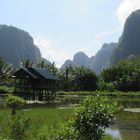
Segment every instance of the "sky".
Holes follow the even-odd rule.
[[[84,51],[88,56],[92,56],[96,54],[98,50],[102,47],[103,43],[117,42],[122,33],[123,27],[126,20],[130,13],[140,8],[140,0],[0,0],[0,24],[5,24],[14,26],[24,30],[28,32],[33,38],[35,43],[40,49],[42,56],[48,60],[56,63],[57,67],[59,67],[63,64],[66,59],[72,59],[74,54],[80,51]]]

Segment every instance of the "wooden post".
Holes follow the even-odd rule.
[[[15,89],[14,90],[16,94],[16,76],[15,78],[15,82],[14,86],[15,84]]]

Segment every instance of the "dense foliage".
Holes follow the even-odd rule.
[[[29,117],[26,117],[23,113],[19,113],[16,115],[11,117],[8,123],[9,125],[9,132],[8,134],[10,139],[15,140],[21,140],[25,139],[26,135],[26,132],[30,126],[30,121]]]
[[[95,98],[91,97],[87,97],[83,102],[80,107],[77,107],[75,111],[73,120],[67,124],[62,127],[58,133],[57,139],[62,140],[67,139],[65,140],[69,139],[78,140],[76,139],[85,140],[100,140],[102,137],[105,131],[105,128],[109,127],[109,124],[112,123],[113,117],[113,115],[116,109],[116,105],[113,103],[109,104],[111,103],[106,99],[108,98],[103,98],[99,97]]]
[[[12,93],[14,89],[14,87],[6,86],[0,86],[0,94],[5,94]]]
[[[107,69],[102,71],[100,75],[100,85],[101,91],[104,87],[105,89],[105,86],[110,84],[110,85],[112,89],[115,88],[116,90],[125,91],[139,91],[140,89],[140,58],[138,58],[131,60],[126,60],[128,59],[119,62],[118,64],[111,67]]]
[[[62,90],[69,91],[87,91],[96,90],[97,88],[97,80],[98,78],[94,72],[86,68],[82,67],[76,67],[76,68],[69,66],[71,67],[65,67],[67,68],[59,72],[60,77],[59,75],[61,81],[60,85],[60,89]]]
[[[39,68],[44,68],[45,69],[46,68],[47,69],[55,75],[59,74],[58,73],[58,68],[57,70],[56,65],[53,61],[53,63],[47,62],[44,60],[40,61],[34,65]]]
[[[13,68],[11,64],[6,63],[3,58],[0,57],[0,83],[5,82],[7,79],[8,81],[9,75],[10,77],[13,71]]]
[[[102,71],[98,77],[93,71],[92,71],[83,67],[73,67],[71,66],[67,67],[58,73],[61,81],[60,85],[60,89],[66,91],[93,91],[97,89],[103,91],[105,90],[110,91],[139,91],[140,89],[140,58],[134,58],[130,60],[128,59],[126,59],[121,61],[116,65],[114,65]]]
[[[136,58],[130,59],[126,59],[121,61],[117,64],[105,69],[97,76],[93,71],[83,67],[74,67],[70,66],[63,69],[58,70],[55,65],[55,63],[51,64],[52,63],[48,63],[43,60],[35,64],[34,64],[28,59],[23,60],[23,67],[27,68],[33,65],[33,66],[41,68],[46,68],[54,74],[60,78],[60,81],[56,88],[59,90],[66,91],[93,91],[97,90],[104,91],[104,90],[111,91],[139,91],[140,89],[140,58],[138,57]],[[11,75],[13,71],[13,69],[11,65],[5,63],[3,59],[1,57],[0,59],[0,82],[4,83],[3,82],[8,80]],[[5,93],[2,88],[0,93]]]
[[[24,106],[26,102],[22,99],[19,97],[14,96],[9,94],[4,100],[4,102],[3,102],[5,106],[11,109],[11,111],[12,111],[10,116],[8,116],[8,119],[5,125],[6,127],[7,125],[6,132],[6,136],[4,132],[4,137],[8,139],[15,140],[21,140],[25,139],[25,136],[26,132],[28,129],[30,125],[30,121],[29,117],[25,116],[23,112],[19,111],[17,113],[17,109],[18,109]]]
[[[16,110],[21,108],[22,107],[26,104],[25,100],[21,99],[20,97],[14,96],[10,94],[4,99],[4,105],[9,108],[11,109],[11,114],[14,115],[16,114]]]

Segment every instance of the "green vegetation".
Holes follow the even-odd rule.
[[[10,86],[0,86],[0,94],[5,94],[12,93],[14,89],[14,87]]]
[[[112,89],[122,91],[140,91],[140,58],[136,58],[132,60],[126,60],[128,59],[119,62],[118,64],[111,67],[107,69],[102,71],[100,75],[100,81],[101,83],[99,89],[101,90],[105,90],[104,87],[108,87],[109,86],[104,86],[102,85],[111,84],[112,88]]]
[[[15,140],[20,139],[20,140],[24,139],[35,138],[34,135],[39,138],[37,139],[43,139],[45,140],[50,139],[53,137],[55,139],[67,139],[71,138],[74,139],[76,138],[81,139],[82,137],[86,140],[87,138],[90,139],[95,138],[96,140],[101,139],[102,136],[106,127],[108,127],[111,122],[113,118],[113,114],[116,108],[116,106],[110,104],[106,98],[95,98],[97,99],[90,97],[86,98],[83,102],[78,108],[77,106],[73,115],[72,114],[71,109],[67,110],[50,109],[46,109],[46,113],[44,109],[27,110],[17,111],[19,112],[15,113],[16,108],[24,105],[25,101],[15,96],[10,95],[4,100],[5,105],[11,109],[12,109],[12,114],[8,115],[10,113],[8,112],[2,111],[2,113],[7,113],[6,117],[1,114],[0,113],[0,118],[2,117],[1,121],[2,121],[1,125],[4,129],[0,131],[0,135],[5,138],[9,138]],[[72,122],[67,124],[69,125],[61,125],[61,124],[64,120],[64,118],[66,123],[69,119]],[[29,117],[30,119],[31,117],[31,123],[33,120],[34,124],[35,125],[31,125]],[[10,117],[7,122],[7,116],[10,116]],[[55,116],[49,116],[50,114]],[[59,115],[60,111],[61,113],[59,117]],[[58,124],[54,122],[59,122]],[[55,115],[52,112],[54,111]],[[48,112],[51,111],[51,113]],[[42,124],[41,126],[39,125]]]
[[[140,11],[137,11],[130,15],[126,22],[124,31],[116,48],[114,43],[104,45],[100,51],[93,57],[89,58],[83,53],[77,54],[71,63],[73,66],[66,67],[63,69],[57,69],[55,63],[50,63],[43,59],[38,48],[34,45],[32,37],[27,33],[14,27],[2,25],[0,27],[1,34],[0,41],[2,45],[1,50],[2,54],[7,62],[12,62],[13,65],[6,63],[4,59],[0,57],[0,104],[2,103],[1,100],[4,96],[4,105],[0,111],[0,140],[52,140],[50,139],[59,140],[101,140],[113,140],[112,136],[103,136],[105,130],[112,122],[114,114],[117,108],[115,103],[116,101],[119,109],[119,114],[116,114],[116,121],[121,123],[120,127],[124,129],[123,126],[127,127],[124,139],[138,139],[139,135],[134,132],[135,137],[129,133],[132,129],[132,125],[139,134],[139,123],[140,117],[139,113],[126,112],[122,111],[122,107],[130,107],[130,103],[134,102],[137,108],[140,104],[140,57],[138,57],[140,53],[138,37],[140,36],[139,28],[140,18],[137,16]],[[73,102],[79,104],[74,110],[71,108],[31,108],[27,105],[25,110],[23,108],[26,102],[22,99],[8,94],[13,93],[14,83],[10,78],[15,69],[21,67],[28,68],[32,66],[41,68],[45,68],[60,78],[60,82],[53,90],[54,92],[57,88],[58,93],[55,101],[61,103],[65,102],[68,104]],[[43,90],[42,92],[42,98],[39,92],[35,92],[33,88],[34,95],[30,94],[29,96],[39,95],[40,100],[44,99]],[[74,65],[74,60],[77,60],[82,63],[78,66]],[[23,89],[23,94],[28,94],[28,89]],[[99,70],[103,69],[104,66],[109,68],[103,70],[98,74]],[[119,129],[122,136],[125,130]],[[91,68],[92,70],[82,67],[82,65]],[[48,97],[50,97],[54,96],[50,92]],[[109,67],[109,63],[116,64]],[[129,127],[125,125],[130,121]],[[25,85],[26,79],[24,84],[21,80],[21,84]],[[7,52],[7,47],[11,51]],[[18,95],[22,94],[20,90]],[[125,109],[127,112],[131,109]],[[28,98],[32,100],[36,98]],[[47,101],[51,100],[47,97]],[[81,104],[80,100],[84,100]],[[127,58],[124,60],[121,58]],[[105,100],[107,96],[108,100]],[[112,56],[110,61],[111,54]]]
[[[101,91],[92,91],[94,92],[86,91],[73,92],[69,91],[71,92],[61,92],[57,93],[57,95],[59,94],[61,98],[59,99],[63,99],[64,102],[64,99],[68,101],[67,102],[72,100],[73,98],[73,102],[75,100],[77,100],[77,102],[81,100],[85,97],[88,96],[92,96],[94,97],[98,96],[103,97],[108,97],[108,99],[116,101],[122,106],[123,105],[129,104],[129,102],[134,102],[138,105],[140,102],[140,92],[118,92],[120,91],[115,92]]]
[[[37,67],[46,68],[53,73],[59,77],[60,79],[59,85],[57,87],[58,90],[65,91],[96,91],[94,90],[113,92],[118,91],[122,91],[126,92],[133,91],[135,92],[140,90],[140,58],[134,58],[136,59],[128,60],[128,59],[121,61],[116,65],[108,68],[104,70],[97,76],[93,71],[83,67],[75,67],[69,66],[62,70],[58,70],[55,65],[55,63],[51,64],[47,64],[45,61],[41,61],[35,64],[34,64],[28,60],[29,59],[23,61],[23,67],[29,67],[33,65]],[[6,64],[5,63],[1,57],[0,59],[0,69],[1,73],[0,80],[2,81],[7,80],[7,79],[11,73],[12,67]]]
[[[23,61],[22,59],[21,65],[22,63],[22,67],[27,68],[31,67],[31,65],[32,67],[34,63],[32,62],[28,59],[24,59]]]
[[[9,94],[4,100],[3,102],[4,106],[10,108],[11,110],[11,115],[9,115],[9,118],[5,124],[7,124],[7,128],[4,134],[4,137],[7,138],[14,140],[23,140],[25,136],[26,131],[28,130],[29,124],[29,118],[23,115],[25,114],[23,112],[22,114],[19,110],[17,113],[17,110],[24,106],[26,102],[22,99],[19,97],[14,96]],[[3,128],[6,128],[4,125]],[[8,135],[5,135],[6,134]]]
[[[15,115],[16,114],[16,110],[22,108],[26,103],[24,100],[19,97],[14,96],[10,94],[4,99],[4,101],[3,102],[5,106],[11,109],[11,115]]]
[[[61,83],[60,81],[60,90],[69,91],[93,91],[97,89],[97,80],[98,78],[96,74],[92,71],[86,68],[82,67],[76,67],[76,68],[69,66],[71,67],[66,67],[66,69],[60,71],[59,75]]]
[[[26,140],[32,140],[30,139],[40,140],[44,140],[43,137],[53,137],[54,134],[56,134],[56,131],[54,130],[60,130],[60,127],[62,132],[62,127],[66,125],[62,125],[62,123],[64,123],[68,121],[69,119],[73,119],[73,109],[69,108],[65,108],[61,109],[57,108],[52,108],[48,107],[50,108],[36,108],[24,109],[23,111],[25,116],[30,118],[30,126],[27,132],[26,133]],[[5,136],[7,136],[7,132],[9,131],[9,124],[8,122],[10,113],[9,110],[5,109],[4,109],[0,111],[0,124],[2,129],[0,129],[0,136],[6,138]],[[136,114],[136,113],[125,112],[121,111],[118,115],[118,113],[115,115],[118,119],[118,116],[120,121],[121,119],[123,123],[124,121],[128,122],[130,121],[132,122],[135,120],[139,121],[140,117],[139,113]],[[103,137],[103,140],[113,140],[115,139],[110,136],[107,136]],[[123,134],[122,132],[123,137],[130,137],[128,133],[126,135],[125,131]],[[134,136],[130,138],[133,139],[134,137],[138,138],[138,136]],[[4,140],[2,139],[0,139],[0,140]],[[134,127],[135,129],[135,126]]]
[[[67,109],[49,108],[37,108],[33,109],[26,109],[22,111],[24,113],[25,117],[30,118],[30,126],[28,131],[27,134],[29,140],[34,139],[39,140],[41,134],[39,134],[39,132],[42,133],[43,129],[46,129],[43,131],[47,131],[48,135],[51,135],[52,131],[57,130],[60,128],[61,124],[72,118],[72,109]],[[9,128],[10,130],[7,120],[9,120],[9,118],[10,112],[7,110],[5,109],[0,111],[0,121],[1,127],[4,129],[0,129],[0,136],[7,136],[7,132],[9,132]]]
[[[75,128],[79,133],[79,138],[84,140],[89,139],[97,140],[101,139],[105,131],[105,128],[109,127],[109,125],[112,121],[113,119],[113,115],[116,109],[116,107],[114,103],[110,104],[110,102],[106,99],[108,98],[99,98],[101,97],[96,98],[96,99],[92,97],[89,97],[85,99],[80,107],[76,109],[75,116],[74,124]]]
[[[7,137],[8,137],[13,140],[21,140],[25,139],[26,135],[27,132],[30,126],[30,118],[25,116],[24,113],[19,112],[19,113],[13,116],[12,115],[8,122],[9,126],[8,127],[9,129],[7,131]],[[27,137],[28,139],[28,136]]]
[[[42,68],[46,69],[45,68],[47,69],[55,75],[58,73],[58,68],[57,70],[56,66],[54,62],[52,64],[46,60],[45,59],[41,59],[39,62],[35,63],[31,62],[29,59],[26,59],[22,60],[22,61],[21,65],[22,63],[22,67],[26,68],[29,69],[27,68],[34,66],[32,67]]]
[[[27,139],[46,140],[55,139],[53,140],[74,139],[82,139],[80,140],[93,139],[98,140],[102,138],[105,128],[107,128],[112,121],[114,113],[116,107],[112,102],[117,101],[119,105],[129,104],[131,101],[135,102],[140,103],[140,58],[131,60],[125,60],[120,62],[116,65],[102,71],[98,76],[92,71],[83,67],[68,67],[64,70],[60,70],[56,69],[55,64],[47,64],[43,61],[35,65],[42,68],[47,68],[56,75],[60,77],[60,82],[57,88],[60,91],[56,94],[57,98],[61,98],[60,101],[64,100],[68,103],[69,98],[73,99],[79,98],[79,101],[85,97],[90,96],[78,107],[76,107],[75,111],[72,115],[73,109],[43,108],[29,109],[25,109],[21,108],[25,105],[25,101],[21,98],[9,95],[5,98],[4,103],[5,106],[11,109],[11,114],[8,109],[2,109],[0,112],[0,139],[7,138],[14,140],[18,139],[21,140]],[[3,59],[0,58],[0,84],[8,80],[9,82],[9,77],[13,70],[9,66],[4,63]],[[4,94],[11,93],[13,89],[13,81],[10,81],[9,86],[0,86],[0,94]],[[32,64],[28,59],[23,66],[28,68]],[[108,139],[112,140],[111,136],[107,136],[102,139]],[[120,113],[120,117],[122,120],[124,116]],[[104,100],[108,96],[109,101]],[[137,115],[132,118],[137,118]]]
[[[117,65],[115,65],[103,70],[100,74],[100,75],[97,76],[94,72],[83,67],[79,67],[73,68],[72,66],[68,67],[60,72],[60,77],[61,81],[60,86],[60,90],[69,91],[95,91],[93,90],[108,91],[112,92],[115,91],[122,91],[126,92],[131,91],[137,92],[135,91],[140,91],[140,58],[136,58],[131,60],[128,59],[120,61]]]
[[[76,92],[72,91],[66,92],[61,91],[59,92],[58,93],[58,94],[63,95],[77,95],[90,96],[88,95],[93,96],[98,96],[96,95],[105,96],[113,96],[111,97],[115,96],[113,97],[120,96],[128,96],[129,98],[129,96],[133,98],[133,96],[136,97],[134,96],[139,97],[140,95],[140,91],[136,92],[130,92],[132,91],[128,92],[122,92],[118,91],[114,92],[102,91],[74,91]]]
[[[84,137],[85,136],[90,138],[94,135],[97,139],[96,140],[100,139],[101,138],[105,128],[110,124],[113,117],[114,110],[116,106],[111,105],[105,98],[98,98],[94,101],[93,98],[88,98],[84,100],[84,102],[80,105],[82,106],[77,107],[73,115],[72,113],[72,109],[50,109],[52,108],[44,109],[39,109],[41,108],[35,109],[18,111],[16,114],[12,114],[10,118],[9,117],[10,115],[8,110],[3,110],[0,112],[0,116],[2,116],[2,118],[0,118],[1,127],[4,129],[0,130],[0,134],[2,137],[9,138],[15,140],[20,139],[18,140],[27,139],[34,139],[47,140],[53,138],[57,140],[66,139],[69,137],[73,139],[78,138]],[[66,123],[69,125],[63,125],[62,123],[66,122],[70,119],[72,123]],[[13,100],[19,97],[12,97],[12,101],[17,103],[17,100]],[[13,105],[10,100],[10,107],[8,103],[8,107],[12,108],[11,107],[11,103]],[[94,127],[94,133],[91,132]],[[85,128],[89,127],[89,129]],[[80,128],[83,127],[83,129]],[[102,111],[101,109],[102,106]],[[83,117],[83,122],[82,120]],[[75,132],[76,129],[76,134]],[[84,134],[83,136],[81,135]]]
[[[4,59],[0,57],[0,83],[5,82],[7,79],[8,81],[9,76],[12,74],[13,70],[13,68],[11,64],[5,63]]]

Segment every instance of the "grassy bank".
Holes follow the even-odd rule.
[[[79,103],[85,98],[83,97],[90,96],[103,96],[107,97],[111,101],[115,101],[119,104],[118,105],[125,108],[130,107],[140,107],[140,92],[115,92],[99,91],[90,92],[86,91],[80,91],[78,92],[59,92],[57,97],[58,97],[57,101],[62,101],[60,102],[66,104],[70,104],[74,103],[73,104]]]
[[[24,114],[29,117],[30,117],[31,121],[31,125],[26,135],[26,139],[29,140],[33,139],[34,140],[40,140],[39,137],[39,132],[40,132],[42,128],[46,128],[48,135],[50,135],[53,131],[53,136],[55,131],[55,130],[59,130],[59,127],[60,129],[62,123],[66,122],[70,119],[71,119],[73,115],[72,114],[73,109],[67,109],[49,108],[36,108],[34,109],[27,109],[23,110]],[[9,110],[5,109],[4,109],[0,111],[0,127],[4,129],[0,129],[0,136],[6,137],[7,136],[8,128],[8,122],[10,114]],[[102,140],[112,140],[114,139],[110,137],[112,136],[106,136],[102,138],[104,139]]]
[[[24,114],[29,117],[30,117],[31,123],[31,125],[28,132],[27,136],[29,140],[33,139],[38,140],[38,134],[41,128],[46,127],[50,133],[52,130],[56,130],[60,128],[61,123],[65,122],[72,117],[72,109],[66,109],[48,108],[36,108],[34,109],[27,109],[23,110]],[[0,129],[0,135],[7,135],[8,129],[8,122],[10,114],[9,110],[4,109],[0,111],[0,128],[4,128],[5,129]]]
[[[113,92],[103,91],[74,91],[76,92],[70,91],[67,92],[61,91],[59,92],[58,93],[58,94],[63,95],[72,95],[87,96],[91,96],[89,95],[94,96],[98,95],[103,96],[113,96],[111,97],[115,96],[114,97],[118,96],[122,96],[133,97],[131,98],[136,97],[140,98],[140,91],[136,92],[130,92],[132,91],[128,92],[123,92],[117,91]]]

